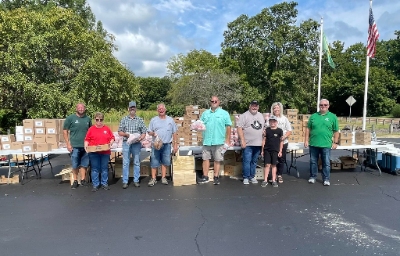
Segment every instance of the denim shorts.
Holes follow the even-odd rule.
[[[80,167],[82,167],[87,168],[89,164],[89,159],[88,155],[83,147],[78,147],[80,148],[73,148],[71,155],[72,169],[77,169]]]
[[[150,161],[151,168],[158,168],[161,164],[165,166],[170,166],[171,164],[171,143],[164,143],[160,150],[155,150],[157,149],[152,148],[151,154]]]

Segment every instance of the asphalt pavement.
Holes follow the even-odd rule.
[[[320,173],[316,184],[308,184],[308,155],[299,159],[297,163],[301,178],[295,177],[295,172],[283,175],[284,181],[277,189],[269,185],[265,188],[253,184],[245,186],[238,180],[222,177],[220,186],[210,184],[176,187],[159,183],[152,187],[147,187],[148,178],[141,180],[141,188],[130,187],[124,190],[120,179],[110,186],[112,190],[92,192],[90,187],[81,187],[72,191],[68,182],[61,182],[60,177],[53,177],[49,167],[44,167],[41,180],[31,176],[25,185],[0,185],[0,213],[2,217],[0,232],[0,255],[7,255],[224,255],[399,255],[400,233],[400,177],[385,173],[380,176],[377,170],[369,169],[365,172],[360,169],[332,171],[330,187],[323,187]],[[67,156],[57,156],[51,159],[55,174],[70,162]],[[347,151],[335,151],[335,155],[348,155]],[[0,174],[4,174],[7,168],[0,168]]]

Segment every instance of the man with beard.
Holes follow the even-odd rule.
[[[118,130],[118,134],[123,137],[122,151],[123,155],[123,178],[122,176],[123,189],[128,188],[129,171],[130,161],[130,157],[132,154],[133,158],[134,166],[133,170],[134,176],[134,187],[140,187],[139,179],[140,177],[140,163],[141,141],[145,138],[147,129],[144,122],[142,118],[136,116],[136,110],[137,110],[135,101],[130,101],[128,107],[129,115],[122,118]],[[130,144],[127,141],[131,134],[140,134],[139,138]]]
[[[86,171],[89,164],[89,158],[84,148],[84,140],[87,132],[89,128],[92,124],[91,118],[85,114],[86,111],[84,103],[79,103],[76,107],[76,113],[69,116],[65,119],[63,129],[63,134],[68,150],[71,154],[72,169],[73,177],[73,184],[71,185],[71,189],[76,189],[78,186],[78,169],[81,176],[81,186],[85,186],[87,185],[85,180],[86,176]]]
[[[255,176],[257,162],[260,154],[262,142],[263,129],[264,119],[263,115],[259,111],[259,105],[258,101],[253,100],[249,106],[249,110],[244,113],[240,115],[237,125],[238,133],[243,151],[242,169],[243,175],[243,184],[248,185],[250,181],[253,184],[257,184],[258,182]]]

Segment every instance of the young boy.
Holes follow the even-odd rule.
[[[277,117],[273,116],[270,116],[269,121],[269,127],[266,128],[265,133],[265,140],[263,140],[262,145],[261,153],[264,158],[264,180],[260,186],[265,187],[268,185],[268,181],[267,181],[270,169],[272,166],[272,187],[278,187],[278,184],[276,180],[276,175],[277,169],[276,165],[278,162],[278,157],[281,157],[282,154],[283,142],[281,138],[283,135],[283,130],[277,127],[278,124]]]

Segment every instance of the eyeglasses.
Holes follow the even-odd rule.
[[[104,120],[102,119],[95,119],[96,122],[102,122]]]
[[[329,105],[327,104],[321,104],[318,106],[322,106],[320,107],[324,106],[325,107]]]
[[[216,104],[214,103],[218,103],[218,101],[216,101],[210,100],[210,102]]]

